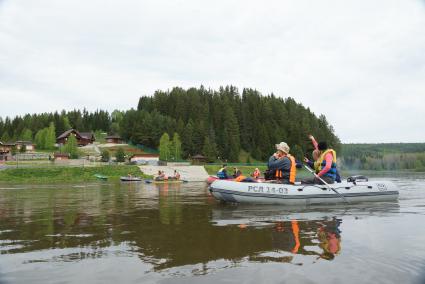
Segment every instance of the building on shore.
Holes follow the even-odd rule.
[[[34,152],[35,150],[35,144],[30,141],[16,141],[15,145],[17,150],[20,151],[22,147],[24,147],[25,145],[26,152]]]
[[[80,132],[75,129],[71,129],[66,131],[59,136],[58,136],[56,140],[57,144],[66,144],[67,141],[70,135],[74,135],[76,138],[78,146],[85,146],[89,144],[91,144],[95,141],[95,137],[93,133],[91,132]]]
[[[121,144],[123,143],[123,139],[118,135],[110,135],[106,137],[105,136],[106,143],[117,144]]]
[[[54,159],[57,161],[65,160],[69,160],[70,156],[69,153],[54,153]]]
[[[136,163],[137,164],[141,164],[158,165],[159,159],[159,154],[135,154],[130,157],[130,162]]]

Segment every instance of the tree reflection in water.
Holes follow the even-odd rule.
[[[152,264],[153,272],[188,265],[202,265],[197,273],[204,273],[210,262],[223,261],[230,265],[246,261],[257,262],[280,262],[300,264],[300,259],[295,260],[295,256],[303,256],[331,260],[341,252],[341,232],[339,228],[342,220],[324,217],[317,220],[275,220],[274,215],[266,216],[259,222],[252,222],[229,220],[219,214],[227,210],[218,204],[209,202],[206,193],[201,197],[190,192],[182,192],[179,184],[173,185],[149,186],[135,185],[110,188],[70,189],[46,189],[15,191],[5,191],[1,192],[2,209],[0,217],[0,239],[5,244],[0,247],[2,254],[12,254],[55,249],[66,249],[66,254],[47,261],[76,261],[87,258],[101,258],[111,254],[110,250],[126,250],[115,254],[137,255],[142,262]],[[244,209],[239,209],[239,213],[244,214]],[[310,262],[310,258],[304,260]]]

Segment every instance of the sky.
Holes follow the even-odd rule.
[[[320,1],[288,0],[267,1],[233,0],[202,1],[196,0],[122,0],[118,1],[102,0],[40,0],[36,1],[14,0],[0,0],[0,117],[85,108],[89,110],[125,110],[136,107],[140,96],[153,94],[155,90],[168,90],[176,86],[185,88],[202,86],[213,89],[228,85],[237,86],[241,92],[243,88],[254,88],[264,95],[273,94],[280,97],[292,97],[318,115],[324,114],[343,143],[425,142],[425,135],[423,118],[425,111],[425,0],[324,0]]]

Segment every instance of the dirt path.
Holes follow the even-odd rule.
[[[208,174],[203,166],[152,166],[147,165],[143,166],[138,166],[143,173],[156,176],[160,170],[165,172],[165,174],[169,176],[173,176],[175,169],[181,174],[181,179],[189,181],[204,181],[208,178]]]

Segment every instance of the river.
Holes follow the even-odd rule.
[[[165,185],[98,183],[74,185],[50,185],[42,186],[20,185],[0,185],[0,283],[376,283],[425,283],[425,174],[384,176],[396,183],[400,189],[400,199],[395,202],[297,208],[284,208],[277,206],[241,206],[220,204],[213,199],[203,183],[191,183],[179,185]]]

